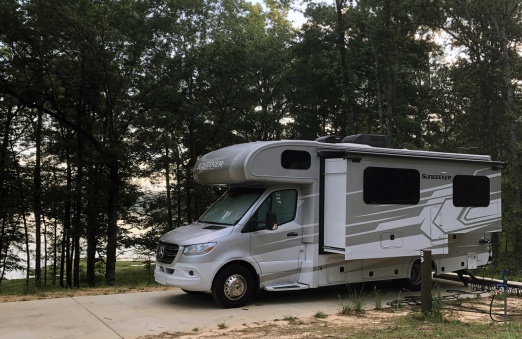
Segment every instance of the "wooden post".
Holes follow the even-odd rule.
[[[424,314],[428,313],[432,311],[432,264],[431,251],[421,250],[421,309]]]

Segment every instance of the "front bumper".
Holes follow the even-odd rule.
[[[211,290],[213,278],[217,272],[219,265],[218,263],[199,263],[196,265],[182,263],[178,263],[171,267],[162,265],[157,263],[154,274],[155,281],[163,285],[174,286],[179,287],[185,290],[192,291],[210,292]]]

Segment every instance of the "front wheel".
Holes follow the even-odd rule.
[[[212,295],[217,303],[224,308],[234,308],[243,306],[250,301],[254,291],[254,280],[249,270],[243,266],[237,265],[232,265],[222,269],[215,277],[212,288]]]

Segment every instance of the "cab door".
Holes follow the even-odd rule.
[[[251,254],[258,263],[261,269],[261,285],[295,283],[300,269],[299,253],[302,242],[302,229],[300,224],[296,221],[297,217],[299,192],[295,189],[280,189],[271,192],[258,207],[252,215],[247,227],[250,233],[251,249]],[[270,226],[267,227],[267,219],[273,219],[275,213],[277,228],[274,230],[270,230]]]

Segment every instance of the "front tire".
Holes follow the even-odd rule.
[[[254,280],[252,275],[248,269],[240,265],[232,265],[226,267],[219,271],[214,280],[212,288],[212,294],[216,303],[217,303],[224,308],[234,308],[243,306],[250,301],[254,291]]]

